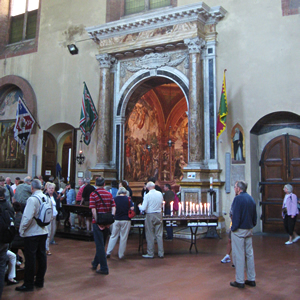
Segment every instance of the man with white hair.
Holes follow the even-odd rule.
[[[142,204],[139,204],[139,209],[146,212],[145,229],[147,244],[147,254],[142,256],[145,258],[154,258],[154,239],[156,238],[157,243],[158,247],[158,256],[163,259],[164,255],[163,242],[163,231],[162,210],[163,196],[161,192],[155,190],[155,183],[149,181],[146,186],[149,191],[145,196]]]
[[[17,202],[21,203],[22,207],[22,211],[24,210],[27,200],[32,194],[31,189],[31,178],[32,177],[28,176],[24,178],[24,182],[23,184],[19,184],[16,189],[15,192],[13,199],[13,202]]]

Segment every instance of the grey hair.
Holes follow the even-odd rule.
[[[117,195],[124,194],[126,194],[126,196],[129,196],[129,192],[123,187],[120,187],[117,193]]]
[[[149,188],[147,189],[151,188],[155,188],[155,183],[151,181],[149,181],[146,186],[146,188]]]
[[[31,181],[31,177],[29,176],[28,176],[24,178],[24,182],[30,183],[29,182]]]
[[[40,190],[42,187],[41,181],[38,179],[33,179],[31,183],[31,187],[36,190]]]
[[[84,182],[85,180],[85,183],[90,184],[91,181],[90,178],[85,178]]]
[[[239,180],[241,181],[238,181],[236,182],[237,186],[242,192],[246,192],[247,190],[248,185],[247,184],[245,181]]]
[[[52,187],[56,188],[55,187],[57,186],[53,183],[49,182],[47,182],[47,188]]]
[[[286,188],[289,193],[292,193],[293,189],[293,186],[289,184],[287,184],[284,186],[284,190]]]

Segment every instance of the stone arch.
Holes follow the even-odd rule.
[[[120,96],[117,101],[118,105],[117,106],[117,117],[124,117],[126,112],[126,108],[129,101],[132,95],[138,86],[142,84],[151,78],[160,77],[168,79],[172,81],[178,85],[182,91],[185,97],[187,102],[187,106],[189,107],[188,100],[188,93],[189,85],[188,78],[178,70],[168,67],[157,70],[154,72],[142,70],[138,72],[130,78],[127,81],[121,89],[119,94]]]
[[[24,100],[25,101],[27,106],[34,117],[37,118],[37,101],[36,96],[32,87],[29,82],[21,77],[13,75],[9,75],[4,77],[0,78],[0,87],[1,95],[7,90],[15,86],[19,88],[22,91]]]

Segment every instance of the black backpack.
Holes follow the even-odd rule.
[[[16,230],[15,227],[14,223],[14,219],[11,217],[9,212],[8,209],[3,206],[0,206],[0,243],[11,243],[14,238]]]

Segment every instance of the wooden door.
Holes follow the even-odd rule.
[[[283,186],[288,183],[293,186],[293,192],[300,198],[300,139],[294,136],[286,135],[282,135],[271,140],[266,146],[262,154],[261,163],[262,206],[263,232],[284,232],[283,222],[281,214],[282,203],[284,197]],[[299,217],[298,220],[296,230],[300,229],[299,222]]]
[[[43,175],[45,181],[47,181],[50,176],[51,175],[46,175],[50,172],[52,176],[56,177],[56,173],[57,153],[57,145],[56,140],[52,134],[46,131],[44,131],[43,138],[43,144],[42,171],[42,177]]]

